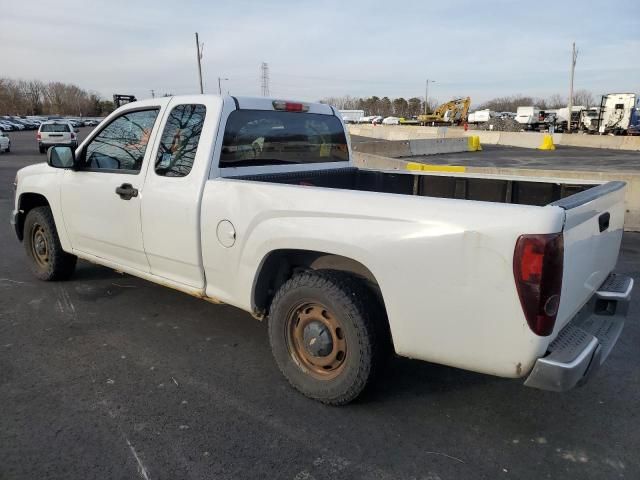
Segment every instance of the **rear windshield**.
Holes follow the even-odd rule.
[[[71,130],[70,129],[69,125],[65,124],[45,124],[41,126],[41,132],[68,132]]]
[[[220,163],[220,167],[234,167],[291,164],[337,162],[348,161],[348,151],[345,133],[340,121],[336,116],[306,113],[256,110],[236,110],[230,114],[225,130]]]

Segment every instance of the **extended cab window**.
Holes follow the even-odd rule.
[[[340,120],[335,116],[330,115],[262,110],[236,110],[230,114],[226,124],[220,162],[220,167],[236,167],[287,164],[338,162],[348,161],[348,151],[345,133]]]
[[[155,170],[158,175],[172,177],[182,177],[188,175],[193,165],[206,113],[206,107],[202,105],[185,105],[175,106],[169,115],[163,132],[155,165]]]
[[[140,171],[152,129],[159,111],[158,109],[151,109],[138,111],[128,112],[112,121],[87,145],[83,165],[83,169],[94,170],[121,170],[136,173]]]

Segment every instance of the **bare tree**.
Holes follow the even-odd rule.
[[[594,95],[589,91],[584,89],[581,89],[574,92],[573,99],[573,105],[584,106],[588,108],[594,105],[595,103]]]
[[[514,96],[501,97],[493,99],[482,104],[477,109],[485,109],[487,108],[491,110],[500,112],[505,111],[515,112],[519,106],[532,106],[536,105],[536,101],[533,97],[520,95],[512,95]]]
[[[547,103],[547,108],[556,109],[565,107],[567,104],[567,102],[565,98],[559,94],[553,94],[548,98]]]
[[[113,110],[112,102],[104,102],[96,92],[89,92],[75,85],[58,82],[51,82],[47,84],[38,80],[16,80],[5,78],[0,78],[0,114],[23,115],[45,114],[102,115]]]
[[[38,80],[25,81],[21,79],[18,83],[19,89],[25,100],[27,108],[27,113],[34,115],[42,113],[45,88],[44,83]]]

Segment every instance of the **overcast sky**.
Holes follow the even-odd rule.
[[[198,31],[204,44],[203,72],[206,92],[217,93],[217,77],[224,77],[223,90],[238,95],[260,95],[260,62],[269,62],[271,96],[315,100],[328,96],[424,96],[425,78],[434,79],[429,95],[443,101],[455,96],[471,96],[475,105],[492,97],[515,94],[542,96],[568,92],[571,41],[576,41],[579,51],[575,84],[598,95],[605,92],[640,91],[640,0],[619,0],[614,3],[590,1],[535,2],[499,1],[357,1],[353,0],[271,1],[67,1],[43,2],[42,9],[33,1],[0,0],[0,77],[71,82],[109,98],[114,93],[132,93],[140,99],[151,96],[150,91],[175,94],[198,93],[194,32]]]

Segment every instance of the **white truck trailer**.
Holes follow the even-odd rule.
[[[349,124],[350,123],[358,123],[360,119],[364,116],[364,110],[337,110],[345,123]]]

